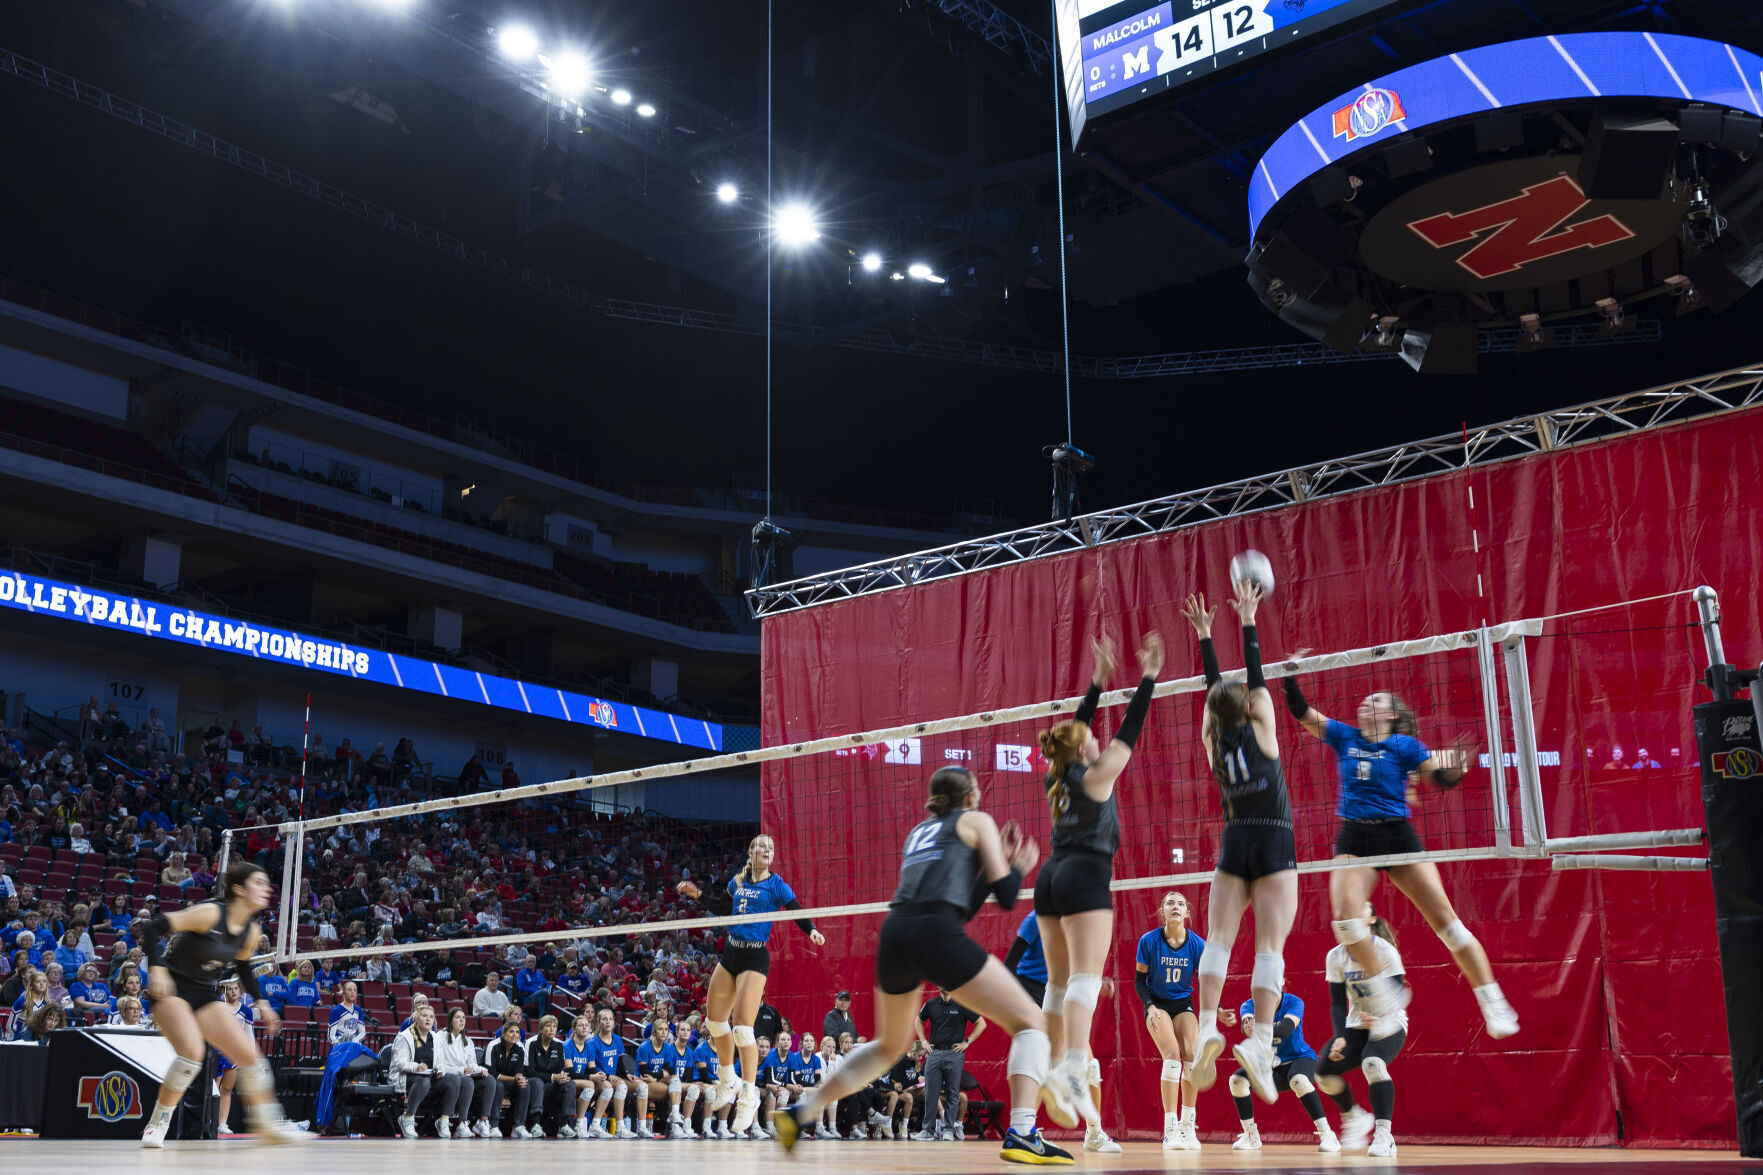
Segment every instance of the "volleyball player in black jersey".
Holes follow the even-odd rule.
[[[1051,1052],[1044,1017],[1006,967],[965,934],[964,926],[992,895],[1006,911],[1016,902],[1024,874],[1039,860],[1038,848],[1012,821],[1000,829],[991,816],[978,810],[980,792],[970,771],[946,766],[931,777],[926,819],[913,828],[905,842],[899,883],[878,937],[875,1002],[876,1038],[850,1052],[804,1101],[774,1117],[780,1143],[792,1150],[804,1125],[816,1121],[825,1107],[866,1087],[904,1056],[913,1037],[922,986],[927,981],[947,990],[958,1003],[1000,1026],[1013,1037],[1006,1064],[1011,1096],[1010,1124],[1000,1156],[1009,1162],[1070,1165],[1072,1155],[1044,1139],[1034,1123]],[[1060,1124],[1076,1124],[1067,1106]]]
[[[1110,743],[1104,750],[1090,728],[1100,697],[1115,669],[1114,648],[1105,637],[1095,643],[1092,685],[1072,718],[1040,733],[1039,743],[1050,765],[1044,784],[1053,815],[1052,852],[1034,884],[1034,905],[1049,971],[1043,1008],[1049,1017],[1061,1017],[1065,1055],[1048,1074],[1049,1097],[1072,1104],[1088,1123],[1100,1127],[1099,1114],[1089,1090],[1090,1027],[1103,984],[1101,972],[1113,943],[1112,862],[1120,840],[1115,784],[1131,757],[1165,659],[1161,637],[1154,631],[1146,635],[1137,653],[1141,681]]]
[[[301,1141],[309,1136],[285,1120],[275,1096],[270,1066],[257,1049],[251,1031],[222,998],[219,986],[229,969],[256,1005],[271,1034],[279,1030],[279,1018],[269,1001],[263,1000],[250,959],[264,936],[255,918],[270,902],[271,886],[265,870],[254,862],[240,861],[231,866],[223,879],[220,897],[136,922],[136,934],[149,963],[149,985],[155,1025],[177,1052],[161,1085],[158,1103],[141,1140],[144,1148],[162,1148],[170,1118],[188,1086],[200,1074],[205,1042],[231,1058],[239,1069],[238,1085],[247,1107],[249,1125],[261,1143]]]
[[[1224,682],[1210,636],[1214,609],[1207,610],[1203,596],[1190,596],[1183,610],[1198,634],[1208,691],[1200,735],[1221,794],[1225,822],[1208,905],[1207,942],[1198,967],[1199,1037],[1191,1081],[1203,1092],[1216,1082],[1216,1061],[1226,1043],[1217,1026],[1219,1003],[1240,920],[1246,908],[1254,908],[1256,945],[1250,988],[1256,1004],[1254,1032],[1233,1050],[1246,1078],[1263,1101],[1275,1102],[1273,1034],[1284,980],[1283,947],[1296,915],[1298,883],[1291,807],[1283,775],[1272,699],[1263,675],[1255,617],[1262,590],[1249,580],[1235,583],[1232,604],[1242,622],[1246,684]]]

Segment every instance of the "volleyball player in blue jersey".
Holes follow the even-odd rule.
[[[1328,743],[1338,761],[1340,829],[1334,846],[1337,860],[1425,851],[1411,823],[1406,791],[1410,776],[1424,777],[1443,789],[1459,786],[1467,768],[1469,743],[1435,753],[1417,738],[1415,713],[1391,691],[1376,691],[1359,702],[1355,726],[1329,718],[1306,701],[1295,672],[1299,651],[1283,684],[1287,708],[1309,732]],[[1394,977],[1381,977],[1382,965],[1362,913],[1376,883],[1376,872],[1386,872],[1443,941],[1472,986],[1491,1038],[1509,1037],[1519,1031],[1519,1019],[1496,982],[1485,950],[1456,914],[1443,885],[1437,865],[1427,860],[1376,868],[1346,867],[1330,873],[1330,893],[1336,938],[1368,977],[1362,988],[1364,1013],[1373,1019],[1393,1014],[1406,1004],[1410,990]]]
[[[1145,1010],[1146,1027],[1163,1060],[1159,1083],[1164,1113],[1163,1149],[1197,1151],[1201,1149],[1196,1130],[1196,1094],[1190,1078],[1199,1025],[1194,1010],[1194,980],[1206,941],[1186,927],[1190,911],[1184,895],[1171,890],[1160,903],[1161,925],[1141,937],[1137,945],[1135,989]]]
[[[705,1025],[718,1058],[720,1077],[706,1109],[713,1112],[734,1099],[733,1131],[741,1135],[752,1126],[761,1102],[755,1081],[759,1060],[753,1025],[763,996],[770,963],[768,944],[773,922],[751,922],[730,925],[722,957],[712,974],[707,997]],[[689,898],[700,901],[718,915],[762,913],[803,908],[792,888],[770,869],[776,853],[773,838],[762,833],[750,842],[747,863],[721,888],[702,889],[690,881],[679,882],[676,891]],[[816,946],[824,945],[825,938],[810,919],[796,919],[797,924]],[[742,1069],[737,1077],[731,1062],[738,1047]]]
[[[1317,1089],[1317,1055],[1305,1040],[1302,1027],[1305,1008],[1303,1001],[1288,991],[1281,994],[1273,1035],[1276,1041],[1274,1078],[1277,1085],[1288,1089],[1297,1097],[1314,1125],[1321,1153],[1339,1153],[1341,1144],[1328,1122]],[[1229,1079],[1229,1087],[1237,1108],[1242,1130],[1232,1149],[1245,1151],[1261,1149],[1262,1144],[1255,1120],[1249,1080],[1240,1070]],[[1254,1001],[1243,1002],[1239,1011],[1244,1034],[1252,1033],[1254,1026]]]

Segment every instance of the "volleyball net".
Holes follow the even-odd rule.
[[[1648,799],[1649,767],[1686,766],[1690,701],[1701,671],[1686,591],[1579,612],[1317,654],[1265,666],[1270,681],[1297,672],[1314,708],[1352,725],[1361,699],[1379,690],[1397,694],[1418,715],[1418,737],[1433,749],[1464,747],[1472,757],[1461,785],[1448,791],[1417,782],[1413,818],[1424,853],[1357,860],[1355,864],[1541,858],[1557,852],[1689,847],[1703,839],[1681,795]],[[881,913],[893,891],[902,837],[922,818],[928,778],[939,766],[966,766],[980,779],[984,808],[1000,821],[1015,820],[1045,848],[1050,827],[1037,734],[1074,711],[1080,698],[1064,698],[635,769],[320,817],[279,826],[285,840],[276,954],[282,958],[340,958],[633,938],[650,943],[742,922],[779,921],[777,914],[707,915],[672,896],[684,867],[652,855],[636,877],[594,868],[608,841],[642,843],[643,827],[587,828],[550,847],[556,864],[618,891],[619,909],[643,912],[637,920],[540,928],[513,916],[496,930],[401,944],[301,941],[302,871],[316,844],[355,839],[365,825],[391,833],[440,812],[454,828],[569,827],[568,809],[601,790],[690,779],[709,793],[761,774],[767,793],[789,797],[787,827],[766,827],[780,844],[779,874],[799,883],[805,916],[823,921]],[[1204,883],[1216,866],[1221,802],[1199,734],[1206,682],[1189,676],[1163,681],[1118,791],[1122,835],[1113,888],[1128,891]],[[1278,736],[1293,806],[1301,872],[1333,869],[1338,769],[1332,750],[1299,727],[1276,701]],[[705,826],[689,869],[700,885],[740,867],[751,825]],[[1104,695],[1095,723],[1099,738],[1108,739],[1133,691],[1121,688]],[[1226,665],[1241,653],[1222,616],[1214,630]],[[365,861],[376,882],[386,862]]]

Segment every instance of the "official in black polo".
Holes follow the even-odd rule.
[[[965,1061],[965,1051],[985,1029],[986,1021],[976,1013],[953,1001],[944,988],[939,987],[937,996],[928,1001],[919,1014],[918,1037],[928,1041],[930,1049],[924,1060],[925,1098],[922,1130],[914,1139],[930,1142],[949,1133],[959,1141],[962,1127],[958,1119],[959,1096]],[[975,1026],[970,1036],[967,1031],[970,1024]]]

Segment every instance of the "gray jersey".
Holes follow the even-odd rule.
[[[953,811],[938,817],[928,818],[914,828],[905,843],[898,887],[891,900],[893,906],[933,902],[947,903],[965,912],[971,901],[979,864],[976,852],[961,840],[956,827],[963,811]]]
[[[1091,800],[1084,791],[1083,780],[1088,768],[1075,762],[1068,765],[1065,777],[1065,792],[1054,820],[1051,844],[1053,850],[1085,850],[1101,853],[1112,858],[1119,846],[1119,825],[1116,798],[1114,791],[1105,801],[1098,802]],[[1053,785],[1049,780],[1046,787],[1051,792]]]

